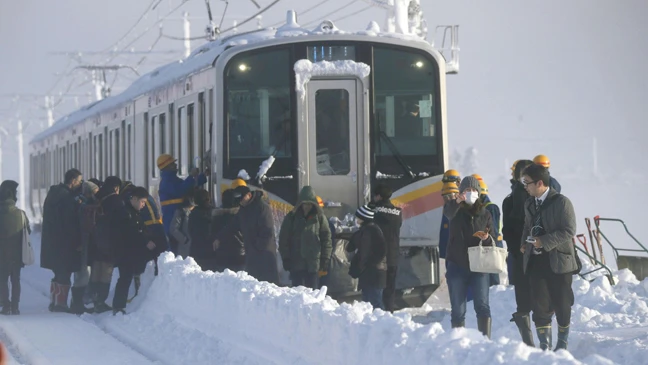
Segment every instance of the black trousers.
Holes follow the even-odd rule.
[[[126,265],[122,266],[124,267],[119,267],[119,273],[120,275],[116,285],[113,299],[113,303],[112,307],[116,310],[125,309],[127,302],[129,289],[135,275],[134,270]]]
[[[572,280],[573,278],[571,274],[556,274],[552,272],[549,263],[548,253],[542,255],[532,256],[529,263],[531,288],[533,301],[533,321],[537,327],[551,325],[553,312],[555,311],[557,322],[559,326],[565,327],[569,326],[571,317],[571,308],[574,303],[574,295],[572,289]]]
[[[313,289],[318,289],[318,272],[311,273],[306,270],[301,270],[299,271],[290,272],[291,279],[293,287],[302,286]]]
[[[523,264],[523,254],[518,256],[514,256],[512,263],[512,277],[514,281],[515,296],[517,307],[517,313],[530,313],[532,309],[532,299],[530,277],[524,273]]]
[[[395,300],[396,282],[396,278],[398,270],[398,266],[388,266],[386,274],[386,286],[382,293],[383,303],[385,310],[392,312],[395,310]]]
[[[61,285],[71,285],[72,272],[70,272],[62,270],[54,270],[53,273],[54,273],[54,277],[53,281]]]
[[[20,300],[21,289],[20,280],[20,274],[21,268],[17,265],[13,265],[13,268],[9,267],[5,268],[5,267],[0,268],[0,305],[4,306],[10,304],[9,291],[9,279],[11,282],[11,301],[15,306]]]

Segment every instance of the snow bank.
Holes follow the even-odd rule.
[[[370,66],[363,63],[350,60],[336,61],[331,62],[327,61],[322,61],[314,63],[308,60],[300,60],[295,63],[294,68],[296,76],[296,91],[302,100],[305,96],[305,87],[312,77],[323,76],[340,76],[347,75],[356,76],[361,79],[368,77],[370,73]]]
[[[579,364],[568,352],[552,353],[529,348],[519,342],[506,340],[489,341],[473,329],[444,330],[441,324],[422,325],[414,322],[408,313],[393,315],[379,310],[373,311],[368,303],[339,304],[321,291],[302,288],[282,288],[266,283],[261,283],[244,273],[220,273],[202,272],[191,258],[184,260],[176,259],[169,253],[159,259],[160,274],[152,283],[138,309],[126,316],[111,317],[105,321],[106,329],[129,343],[135,343],[169,363],[212,363],[217,357],[220,363],[236,362],[253,363],[347,364],[369,363],[374,364],[412,364],[437,363],[441,364],[548,363]]]

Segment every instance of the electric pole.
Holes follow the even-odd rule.
[[[184,58],[188,58],[191,53],[191,28],[190,26],[189,13],[184,11],[183,16],[184,40],[184,48],[185,46]]]

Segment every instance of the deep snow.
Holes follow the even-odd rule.
[[[527,347],[518,341],[517,329],[509,320],[515,305],[512,288],[502,286],[491,288],[491,307],[493,315],[493,340],[489,341],[477,331],[474,313],[469,305],[466,329],[450,330],[446,297],[441,292],[422,308],[404,310],[393,315],[380,311],[373,311],[366,303],[340,304],[325,296],[324,291],[301,288],[282,288],[255,280],[244,273],[222,273],[202,272],[192,259],[180,260],[167,253],[159,259],[160,275],[154,278],[151,264],[143,276],[140,294],[127,308],[128,315],[113,316],[109,314],[76,316],[50,313],[46,311],[50,273],[35,266],[23,270],[22,316],[0,318],[0,339],[7,344],[17,363],[43,364],[144,364],[152,362],[164,364],[188,363],[197,364],[227,363],[232,364],[324,364],[390,363],[481,364],[505,363],[572,364],[641,364],[648,344],[648,280],[639,283],[627,270],[615,272],[618,284],[612,287],[603,276],[591,283],[576,277],[573,286],[576,296],[572,319],[571,352],[544,352]],[[39,250],[39,239],[34,236],[34,247]]]

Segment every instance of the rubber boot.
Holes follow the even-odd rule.
[[[70,289],[70,285],[65,285],[56,283],[55,298],[54,303],[53,312],[65,312],[65,313],[69,312],[69,308],[67,304]]]
[[[9,302],[5,302],[7,303],[3,303],[2,309],[0,312],[0,314],[5,315],[10,315],[11,313],[11,306]]]
[[[112,310],[112,307],[106,304],[106,300],[109,294],[110,287],[110,283],[97,283],[94,309],[94,313],[103,313]]]
[[[58,287],[56,283],[55,283],[53,279],[51,282],[50,291],[50,303],[48,308],[50,312],[54,312],[53,311],[55,304],[55,294]]]
[[[477,320],[478,326],[478,330],[485,336],[490,339],[491,337],[491,317],[478,317]]]
[[[83,302],[83,296],[85,292],[86,287],[72,287],[71,292],[72,290],[72,301],[70,307],[70,313],[80,315],[91,311],[87,308],[86,308]]]
[[[557,342],[556,347],[553,351],[557,351],[561,349],[567,350],[568,339],[569,333],[569,326],[564,327],[560,326],[559,327],[559,331],[557,337]]]
[[[543,350],[550,350],[552,345],[552,329],[551,325],[547,325],[549,326],[537,327],[536,326],[536,330],[539,341],[540,349]]]
[[[535,347],[532,330],[531,327],[530,318],[529,314],[522,314],[514,313],[511,321],[515,322],[515,323],[518,328],[523,342],[527,345],[531,347]]]
[[[19,315],[20,313],[19,306],[19,302],[17,301],[12,301],[11,304],[11,314],[14,315]]]

